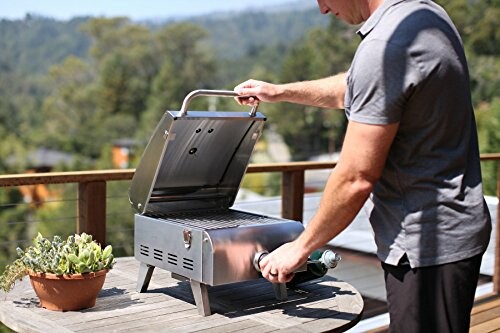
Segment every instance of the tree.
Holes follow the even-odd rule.
[[[132,24],[127,18],[115,18],[110,19],[102,18],[90,20],[82,29],[91,36],[93,43],[89,53],[96,65],[100,74],[99,87],[97,94],[98,109],[106,114],[125,114],[130,115],[139,120],[141,113],[145,110],[147,98],[150,92],[150,85],[159,68],[159,58],[155,52],[151,31],[145,27],[137,24]]]
[[[166,27],[155,34],[155,54],[160,55],[161,62],[158,73],[153,79],[151,92],[147,102],[147,111],[141,116],[141,130],[136,134],[141,142],[147,139],[165,110],[179,110],[184,97],[193,90],[200,89],[214,89],[212,84],[215,73],[215,61],[210,50],[203,44],[207,36],[206,31],[197,26],[187,23],[181,23]],[[191,105],[195,108],[207,109],[207,100],[195,99]]]
[[[94,80],[96,75],[88,64],[82,60],[76,57],[70,56],[60,65],[52,67],[49,73],[49,82],[53,88],[51,94],[45,98],[42,108],[42,112],[46,120],[58,120],[56,121],[46,121],[44,125],[45,132],[44,137],[45,144],[50,147],[70,152],[79,151],[85,154],[93,154],[85,148],[85,142],[81,142],[89,137],[85,132],[85,125],[94,118],[97,117]]]
[[[478,107],[477,116],[481,153],[496,153],[500,152],[500,98],[496,97],[491,104],[485,103]],[[490,162],[485,162],[482,164],[483,182],[483,187],[486,194],[491,195],[496,195],[496,189],[499,164],[498,163]]]
[[[271,121],[276,124],[277,131],[282,135],[292,152],[293,160],[304,160],[316,155],[335,152],[340,148],[345,130],[346,122],[345,116],[338,111],[284,103],[279,103],[269,114]],[[358,42],[355,38],[352,29],[342,25],[333,19],[328,29],[314,29],[307,34],[305,39],[295,44],[284,61],[283,68],[280,78],[281,82],[297,81],[314,79],[336,74],[347,70]]]

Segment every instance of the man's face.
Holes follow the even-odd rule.
[[[341,20],[347,23],[352,24],[358,24],[363,22],[367,19],[366,15],[366,1],[354,0],[317,0],[319,8],[322,14],[326,14],[331,13]]]

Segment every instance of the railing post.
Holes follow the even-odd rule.
[[[497,196],[498,200],[496,220],[496,237],[495,254],[494,267],[493,286],[493,290],[495,294],[500,294],[500,160],[497,160]]]
[[[93,181],[91,182],[87,182],[79,183],[78,188],[77,226],[77,233],[81,233],[84,232],[92,235],[94,239],[104,247],[106,243],[106,181]]]
[[[283,171],[282,176],[282,185],[281,189],[282,201],[282,217],[288,219],[294,220],[302,222],[303,220],[304,185],[304,170],[299,170],[297,171]]]

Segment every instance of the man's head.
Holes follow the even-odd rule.
[[[322,14],[326,14],[331,13],[344,22],[351,24],[359,24],[367,20],[368,18],[384,0],[317,0],[319,8]]]

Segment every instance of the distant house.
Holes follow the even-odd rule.
[[[52,200],[58,197],[56,193],[49,190],[45,184],[38,184],[34,185],[27,185],[19,186],[19,190],[22,195],[24,202],[30,204],[30,207],[35,208],[42,207],[45,202]],[[28,170],[27,173],[35,173],[35,170]]]
[[[73,163],[74,159],[73,155],[56,150],[45,148],[42,147],[32,151],[27,154],[22,164],[27,165],[26,173],[36,173],[51,172],[56,165],[70,165]],[[50,191],[45,184],[38,184],[36,185],[28,185],[20,186],[19,190],[23,197],[23,201],[30,204],[34,208],[41,207],[47,201],[53,199],[58,198],[58,192]],[[7,164],[14,165],[18,164],[18,157],[12,156],[7,160]]]
[[[35,172],[50,172],[55,166],[60,165],[71,165],[74,161],[73,155],[67,153],[52,149],[44,148],[42,147],[28,153],[27,156],[26,164],[29,170],[33,170]]]
[[[123,169],[130,167],[130,162],[133,157],[133,149],[136,143],[134,139],[130,139],[124,138],[126,139],[121,139],[114,141],[112,151],[112,159],[113,167]]]

